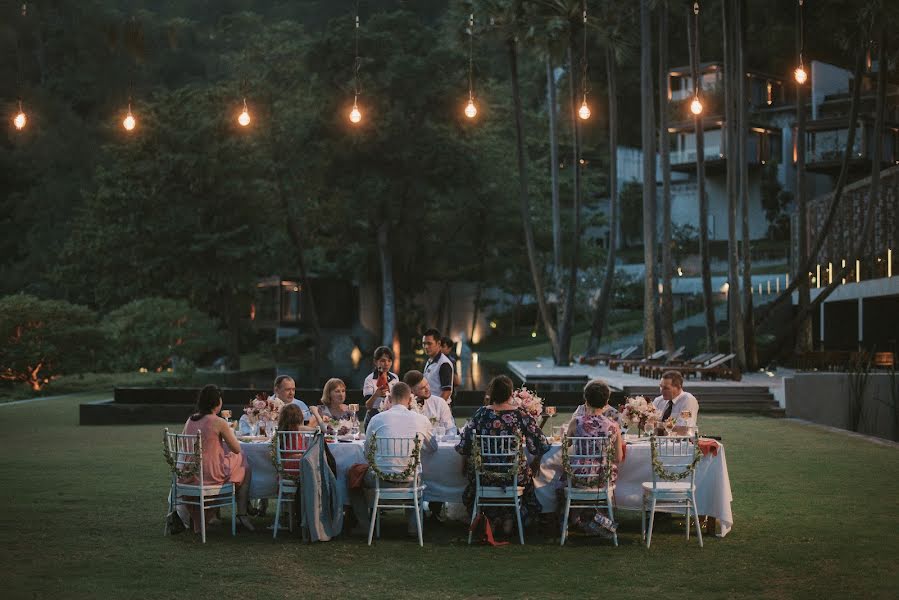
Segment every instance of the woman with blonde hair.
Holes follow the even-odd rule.
[[[338,421],[344,419],[349,419],[351,415],[349,408],[345,403],[346,397],[346,385],[340,378],[331,378],[326,383],[323,389],[320,405],[311,407],[311,410],[319,426],[329,421]]]

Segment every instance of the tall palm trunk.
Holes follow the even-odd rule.
[[[797,233],[798,265],[805,265],[809,263],[808,225],[808,206],[805,182],[806,136],[806,117],[804,91],[803,85],[796,83],[797,95],[796,106],[797,114],[796,141],[795,145],[797,154],[796,169]],[[808,271],[799,271],[794,275],[798,290],[798,309],[800,318],[796,332],[795,347],[796,352],[802,354],[813,350],[813,339],[812,322],[807,315],[810,304],[810,295]]]
[[[382,335],[381,344],[388,347],[392,347],[396,331],[396,303],[391,250],[389,243],[389,224],[385,218],[378,226],[377,235],[377,241],[378,253],[381,270],[382,312]]]
[[[655,224],[656,210],[655,187],[655,123],[653,101],[652,64],[652,31],[650,5],[652,0],[641,0],[640,10],[641,32],[641,118],[643,157],[643,208],[644,276],[644,355],[648,356],[656,351],[655,307],[656,303],[655,274]]]
[[[582,184],[580,136],[580,130],[577,112],[578,108],[574,77],[574,62],[575,30],[572,23],[568,52],[569,74],[569,99],[572,133],[573,210],[573,228],[571,258],[571,263],[564,296],[564,307],[559,325],[559,352],[556,358],[556,364],[560,366],[566,366],[570,364],[570,354],[572,333],[574,321],[574,309],[577,284],[577,273],[579,265],[580,227],[580,211]]]
[[[694,126],[696,145],[697,189],[699,213],[699,243],[700,247],[703,308],[705,318],[706,340],[706,351],[717,350],[717,330],[711,279],[708,220],[709,214],[708,200],[705,190],[704,127],[702,114],[694,116]],[[690,7],[688,14],[688,32],[691,72],[695,93],[701,97],[702,93],[702,83],[699,71],[699,36],[698,19]]]
[[[726,183],[728,203],[728,309],[731,352],[735,354],[735,362],[742,371],[746,367],[744,337],[744,326],[741,307],[739,270],[739,253],[737,235],[737,220],[739,180],[739,161],[742,154],[738,148],[738,132],[736,120],[738,98],[736,92],[736,81],[742,75],[738,73],[735,57],[733,40],[735,33],[734,26],[735,0],[722,0],[722,29],[724,33],[725,119],[727,152],[726,153],[727,172]]]
[[[599,299],[594,314],[590,336],[585,353],[586,356],[592,356],[597,354],[601,343],[606,316],[608,312],[614,284],[615,266],[615,258],[617,246],[618,220],[617,167],[617,136],[618,132],[617,111],[617,89],[615,75],[615,61],[613,50],[607,46],[605,51],[606,55],[608,98],[609,132],[609,160],[610,164],[608,185],[609,189],[609,241],[607,249],[606,268]]]
[[[520,91],[517,58],[517,42],[514,35],[507,40],[507,51],[509,62],[513,100],[519,185],[520,210],[529,266],[540,318],[549,339],[555,360],[559,361],[559,345],[557,335],[549,316],[549,310],[547,305],[541,269],[537,263],[537,254],[530,212],[527,162],[523,126],[523,112]],[[516,5],[519,13],[521,6],[519,1]]]
[[[737,102],[739,137],[739,182],[742,230],[743,288],[744,333],[746,364],[748,370],[755,371],[758,361],[753,318],[753,292],[751,272],[751,236],[749,224],[749,181],[747,148],[748,116],[748,97],[746,91],[746,74],[744,47],[745,35],[744,19],[745,11],[745,0],[737,0],[737,6],[734,16],[736,33],[735,39],[736,45],[736,65],[738,76],[738,95]]]
[[[675,348],[672,281],[673,268],[672,259],[671,181],[669,137],[668,128],[668,84],[667,75],[668,53],[668,1],[664,0],[660,5],[659,26],[659,154],[663,181],[662,190],[662,215],[663,219],[662,236],[662,287],[660,313],[661,333],[663,347],[671,353]]]
[[[558,149],[556,85],[554,69],[552,62],[551,50],[548,43],[546,53],[547,101],[547,106],[549,126],[550,152],[551,197],[553,250],[553,277],[555,290],[561,289],[561,223],[559,193],[559,162]]]

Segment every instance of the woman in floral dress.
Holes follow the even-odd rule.
[[[526,526],[541,513],[541,506],[534,492],[533,475],[539,465],[540,458],[551,446],[535,420],[511,402],[514,385],[509,377],[502,375],[491,380],[487,390],[488,404],[478,409],[462,430],[462,438],[456,449],[465,459],[468,484],[463,494],[463,500],[470,515],[473,508],[475,495],[475,477],[473,465],[469,459],[473,452],[475,435],[521,435],[527,451],[534,458],[529,465],[526,456],[522,456],[519,466],[517,485],[525,487],[521,503],[521,522]],[[484,507],[484,512],[491,521],[500,524],[496,529],[507,534],[511,533],[514,521],[514,507]]]
[[[620,428],[617,422],[608,416],[608,401],[611,393],[607,383],[600,379],[595,379],[585,384],[583,412],[574,418],[569,425],[567,435],[571,437],[608,437],[611,446],[612,462],[610,473],[610,483],[613,488],[617,479],[618,465],[623,455],[623,445]],[[617,528],[617,524],[597,509],[571,509],[569,517],[569,527],[575,527],[589,535],[610,536]],[[561,480],[562,487],[558,491],[560,507],[565,505],[564,489],[567,485],[567,476],[563,473]],[[578,474],[577,465],[571,465]],[[579,465],[587,465],[582,460]],[[591,471],[584,470],[585,475]],[[591,465],[598,464],[594,460]]]

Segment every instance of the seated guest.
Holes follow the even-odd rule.
[[[295,381],[289,376],[285,375],[278,375],[274,382],[274,394],[268,398],[271,400],[276,397],[281,400],[284,404],[294,404],[302,411],[304,420],[308,422],[313,418],[313,416],[308,406],[302,401],[295,397],[296,387]],[[309,423],[311,426],[315,423]]]
[[[373,435],[382,438],[414,438],[417,434],[422,441],[422,452],[433,452],[437,450],[437,441],[431,432],[431,425],[428,418],[419,413],[408,410],[413,397],[409,386],[401,382],[397,382],[389,396],[391,404],[389,409],[380,412],[371,419],[366,430],[365,453],[367,457]],[[407,468],[410,459],[400,457],[380,462],[380,469],[386,473],[401,473]],[[407,531],[410,535],[417,533],[414,511],[408,511]],[[370,471],[366,474],[365,483],[366,487],[375,487],[374,474]],[[403,486],[407,484],[382,481],[380,485],[386,487]]]
[[[678,371],[670,370],[663,373],[659,385],[662,394],[653,400],[653,404],[660,415],[662,421],[672,417],[679,419],[683,411],[689,412],[689,417],[685,418],[684,423],[675,428],[675,433],[685,434],[688,427],[696,427],[699,407],[697,399],[691,394],[683,390],[683,375]]]
[[[463,494],[463,500],[470,515],[473,508],[475,493],[475,480],[473,467],[468,460],[472,453],[475,435],[522,435],[528,453],[534,457],[530,465],[524,455],[519,468],[517,485],[525,487],[524,494],[521,503],[521,518],[525,526],[538,517],[541,511],[541,506],[534,492],[533,476],[539,466],[540,457],[551,447],[534,418],[510,402],[513,392],[513,385],[509,376],[501,375],[494,378],[490,383],[487,390],[489,404],[478,409],[463,429],[461,442],[456,446],[456,451],[466,457],[465,464],[469,482]],[[515,517],[514,508],[500,507],[485,507],[484,512],[491,521],[501,526],[494,529],[507,535],[511,533]]]
[[[254,416],[251,420],[250,415],[246,413],[247,408],[253,410],[253,415],[258,415],[258,411],[265,407],[266,397],[263,392],[258,392],[255,399],[250,399],[244,408],[244,412],[239,419],[239,423],[238,434],[248,436],[253,434],[254,425],[259,418]]]
[[[374,370],[365,378],[362,388],[366,411],[365,424],[366,428],[371,418],[380,411],[382,403],[388,405],[387,397],[393,387],[399,380],[397,375],[390,370],[394,360],[394,354],[392,350],[384,345],[375,349],[373,358]]]
[[[419,405],[421,414],[431,419],[436,419],[436,425],[443,426],[449,434],[457,430],[450,407],[440,396],[432,395],[428,382],[420,371],[410,370],[404,375],[403,382],[409,386],[413,395],[413,401]]]
[[[194,413],[186,422],[182,433],[186,435],[196,435],[199,431],[202,441],[203,485],[220,485],[232,482],[236,487],[237,518],[241,525],[252,532],[253,527],[246,515],[247,511],[251,473],[245,457],[240,450],[240,445],[233,432],[224,419],[217,415],[223,406],[221,392],[217,386],[209,384],[199,392]],[[199,530],[199,508],[190,507],[195,532]],[[182,482],[188,484],[198,484],[195,480]],[[214,511],[206,511],[207,516]]]
[[[323,389],[321,400],[321,404],[317,406],[313,406],[310,410],[320,425],[325,422],[324,416],[329,420],[338,421],[344,419],[350,419],[352,415],[349,410],[348,406],[344,403],[346,399],[346,386],[342,380],[338,378],[331,378],[326,383]]]
[[[601,381],[605,383],[603,380],[597,379],[586,383],[583,393],[585,401],[577,407],[566,427],[566,428],[572,424],[576,418],[589,414],[589,409],[586,403],[586,396],[588,387],[596,381]],[[603,416],[610,420],[617,421],[619,417],[619,411],[610,404],[606,403],[602,410]],[[608,387],[607,382],[606,385]]]
[[[586,383],[583,394],[584,395],[583,414],[572,419],[567,432],[568,437],[595,437],[604,436],[609,438],[613,453],[613,464],[611,468],[610,483],[614,486],[618,472],[618,465],[623,455],[622,438],[619,424],[607,415],[604,410],[608,405],[610,389],[607,383],[599,378]],[[617,524],[597,509],[571,509],[569,524],[580,529],[588,535],[611,535],[617,528]],[[562,486],[567,485],[566,475],[562,475]],[[562,501],[564,503],[564,493],[561,488]],[[572,465],[576,472],[578,465]],[[589,474],[588,470],[583,474]]]

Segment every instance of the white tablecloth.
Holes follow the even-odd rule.
[[[720,444],[717,456],[704,456],[696,468],[696,499],[700,514],[708,515],[718,520],[718,535],[725,536],[734,524],[731,506],[732,498],[724,448]],[[467,480],[462,471],[462,458],[454,449],[454,443],[441,442],[436,453],[422,452],[422,468],[426,485],[425,500],[460,503]],[[642,482],[652,481],[649,442],[639,442],[627,445],[626,460],[621,463],[615,492],[615,502],[618,509],[640,510],[642,502]],[[252,499],[277,496],[277,476],[271,460],[269,443],[241,443],[241,451],[246,455],[253,475],[250,491]],[[560,444],[556,443],[542,458],[539,472],[535,477],[535,490],[545,513],[556,511],[556,491],[562,473]],[[347,505],[347,470],[354,464],[365,462],[363,442],[328,444],[337,464],[338,489],[342,502]]]

